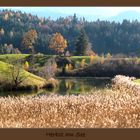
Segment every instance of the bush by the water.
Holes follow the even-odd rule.
[[[91,77],[114,77],[116,75],[124,75],[129,76],[140,77],[140,62],[135,60],[136,59],[113,59],[109,60],[105,60],[103,63],[99,62],[92,64],[83,68],[79,68],[69,72],[63,73],[57,73],[57,75],[64,76],[75,76],[82,77],[80,76],[86,77],[84,76]]]
[[[41,88],[43,88],[38,85],[30,85],[32,84],[28,85],[21,85],[17,87],[16,87],[10,82],[8,82],[4,81],[6,82],[0,83],[0,92],[3,91],[16,91],[29,90],[39,90]]]
[[[43,87],[43,88],[52,89],[56,88],[59,84],[58,80],[54,79],[55,78],[52,78],[48,79]]]

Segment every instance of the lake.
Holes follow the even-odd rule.
[[[68,95],[74,94],[75,95],[82,94],[86,94],[88,92],[100,89],[103,90],[110,87],[111,82],[111,78],[103,77],[86,77],[78,78],[72,77],[68,78],[64,77],[65,78],[57,78],[59,82],[59,87],[58,87],[55,89],[46,90],[42,89],[38,91],[25,91],[9,92],[0,92],[0,96],[18,96],[27,95],[40,96],[46,94],[51,95],[49,94],[55,93],[53,94]]]

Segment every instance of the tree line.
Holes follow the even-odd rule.
[[[31,14],[23,13],[21,11],[3,10],[0,13],[0,53],[28,53],[28,51],[23,49],[23,45],[26,46],[30,43],[30,51],[37,53],[52,54],[56,53],[56,49],[51,49],[50,46],[53,48],[50,44],[53,36],[57,33],[61,35],[59,40],[62,41],[62,37],[67,41],[64,44],[65,48],[65,52],[69,52],[70,54],[81,55],[89,55],[93,51],[98,54],[107,54],[108,52],[112,54],[116,54],[120,53],[128,55],[140,55],[140,22],[136,20],[130,22],[129,20],[125,20],[121,23],[117,22],[102,21],[100,20],[88,22],[85,18],[77,18],[76,13],[72,16],[64,17],[66,18],[61,17],[56,20],[52,20],[51,18],[40,18]],[[30,33],[31,30],[35,32]],[[30,35],[32,39],[30,41]],[[61,52],[63,52],[61,48]]]

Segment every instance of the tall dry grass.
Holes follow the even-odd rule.
[[[131,94],[124,92],[114,91],[110,89],[107,89],[103,91],[98,90],[90,94],[75,96],[74,95],[68,96],[63,96],[55,95],[35,97],[30,96],[22,97],[11,97],[3,98],[5,97],[0,98],[0,127],[5,128],[16,128],[14,127],[23,128],[140,128],[140,93]]]
[[[129,94],[130,93],[131,94],[135,94],[139,93],[140,95],[140,83],[137,83],[133,81],[137,79],[134,77],[125,76],[121,75],[117,75],[113,80],[112,78],[112,89],[115,90],[119,90],[121,92],[125,92]]]

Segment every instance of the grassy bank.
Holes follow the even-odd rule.
[[[22,69],[21,72],[22,75],[26,77],[24,81],[22,82],[20,86],[23,87],[31,87],[29,86],[33,87],[35,86],[39,87],[42,87],[45,83],[46,80],[42,78],[28,72]],[[0,82],[3,83],[9,81],[13,80],[12,79],[12,77],[10,73],[9,64],[5,63],[1,61],[0,62]]]
[[[70,59],[73,60],[76,64],[77,61],[81,62],[83,60],[81,59],[85,59],[86,64],[87,63],[90,63],[90,56],[71,56]]]
[[[7,62],[8,60],[13,61],[18,59],[30,62],[32,58],[30,54],[3,54],[5,55],[0,55],[0,61]],[[38,66],[43,66],[48,59],[56,55],[49,55],[35,54],[34,57],[34,63]]]
[[[8,60],[12,60],[13,61],[18,59],[22,59],[22,60],[27,58],[29,55],[30,54],[3,54],[5,55],[0,55],[0,61],[7,62]]]

